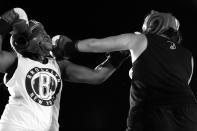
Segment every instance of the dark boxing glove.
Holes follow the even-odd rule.
[[[125,50],[121,51],[116,51],[108,53],[108,54],[110,58],[109,59],[110,64],[111,63],[114,68],[119,68],[119,67],[130,55],[130,51],[128,50]]]
[[[26,22],[26,21],[22,19],[19,19],[15,21],[12,26],[13,30],[13,34],[19,34],[23,33],[30,34],[29,26]]]
[[[12,26],[13,30],[11,33],[12,34],[11,38],[12,36],[12,45],[17,49],[23,49],[27,47],[28,47],[28,40],[31,33],[30,28],[29,30],[29,26],[24,19],[19,19],[15,21]]]
[[[0,34],[3,36],[7,34],[7,33],[11,31],[12,27],[12,25],[17,18],[18,18],[18,14],[15,13],[13,9],[12,10],[5,12],[0,18]]]
[[[13,8],[13,9],[6,12],[0,17],[0,33],[3,37],[5,35],[12,30],[13,25],[17,23],[18,25],[19,21],[17,20],[23,20],[28,26],[28,19],[26,14],[24,10],[20,8]]]
[[[72,57],[76,56],[76,55],[78,52],[77,48],[75,47],[76,45],[76,43],[74,42],[69,38],[65,36],[61,35],[58,35],[52,38],[52,39],[54,47],[52,53],[53,51],[53,53],[57,60],[60,59],[64,59],[64,58],[68,59]]]

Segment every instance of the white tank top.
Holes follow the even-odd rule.
[[[51,127],[51,130],[57,131],[59,127],[58,120],[60,104],[60,98],[62,87],[62,83],[59,68],[56,62],[53,58],[48,58],[49,60],[47,64],[43,64],[37,61],[32,60],[28,58],[25,58],[18,54],[18,65],[11,79],[7,82],[5,82],[5,75],[4,77],[4,81],[7,87],[10,94],[9,101],[4,110],[0,123],[3,124],[10,124],[23,127],[29,129],[39,131],[48,131]]]

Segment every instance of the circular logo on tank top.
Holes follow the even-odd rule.
[[[26,78],[25,85],[26,83],[26,89],[29,95],[32,99],[33,100],[41,105],[46,106],[50,106],[54,104],[54,100],[56,99],[56,95],[59,91],[61,86],[61,79],[59,75],[54,70],[47,68],[40,68],[36,67],[32,69],[27,73]]]

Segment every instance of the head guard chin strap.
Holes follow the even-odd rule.
[[[142,31],[145,33],[156,34],[160,35],[161,34],[165,31],[169,29],[170,28],[171,28],[176,31],[180,30],[179,29],[180,24],[179,22],[172,14],[168,13],[161,13],[157,11],[152,10],[150,14],[146,17],[142,27]]]

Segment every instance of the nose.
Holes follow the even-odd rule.
[[[47,41],[42,41],[41,44],[41,46],[45,48],[46,50],[51,51],[53,47],[52,44],[53,43],[49,41],[45,42]]]

